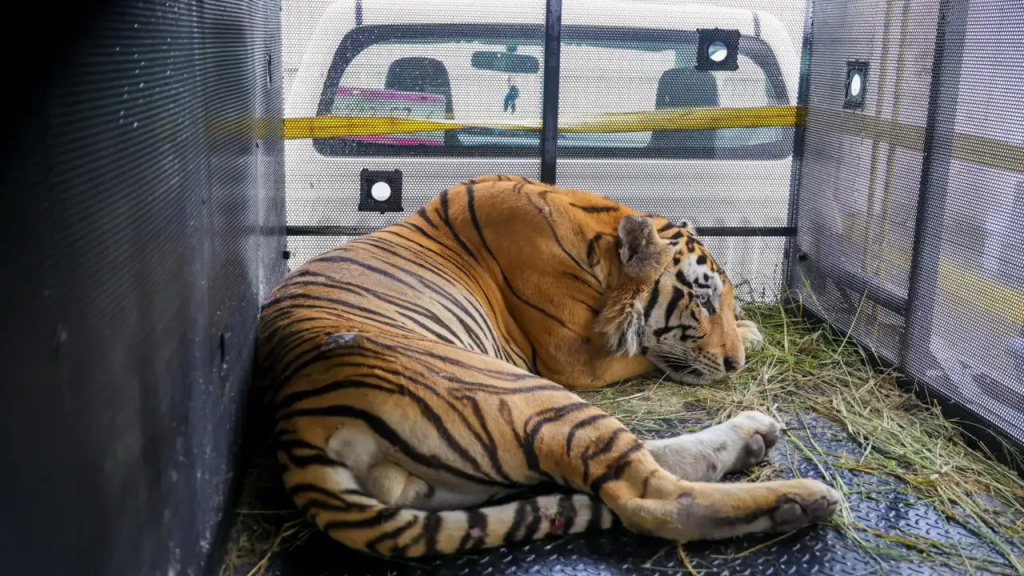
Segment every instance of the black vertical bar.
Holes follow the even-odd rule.
[[[541,181],[550,184],[555,184],[556,178],[558,120],[560,68],[560,44],[562,5],[561,0],[547,0],[545,28],[543,91],[541,139]]]
[[[905,329],[900,348],[899,366],[906,368],[910,359],[911,334],[917,342],[931,342],[931,327],[938,283],[941,237],[929,238],[928,227],[941,234],[946,204],[949,172],[952,155],[957,103],[959,95],[960,75],[965,39],[969,0],[941,0],[937,25],[920,182],[916,212]]]
[[[786,228],[796,230],[805,143],[807,110],[810,87],[810,69],[813,39],[813,0],[806,0],[804,29],[801,50],[801,66],[796,103],[802,119],[794,129],[790,191]],[[793,261],[797,257],[798,245],[798,238],[795,232],[788,241],[785,252],[786,271],[782,279],[782,293],[786,294],[790,286],[794,266]]]

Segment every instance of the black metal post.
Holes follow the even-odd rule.
[[[782,291],[784,295],[790,286],[794,265],[793,261],[798,255],[798,239],[796,233],[798,204],[805,144],[807,109],[810,87],[810,67],[813,39],[813,0],[805,0],[805,19],[801,51],[801,62],[796,104],[803,114],[802,121],[797,123],[794,132],[789,203],[787,213],[787,228],[794,230],[785,248],[786,270],[782,280]]]
[[[562,5],[561,0],[547,0],[545,27],[542,120],[540,150],[541,158],[541,181],[553,185],[556,180],[559,93],[560,71],[560,45]]]
[[[910,359],[911,340],[928,344],[931,339],[931,326],[937,291],[941,246],[941,236],[928,235],[929,230],[941,231],[946,203],[949,170],[952,156],[957,104],[965,39],[969,0],[941,0],[936,35],[918,200],[916,211],[913,247],[908,290],[906,326],[901,344],[899,364],[905,369]]]

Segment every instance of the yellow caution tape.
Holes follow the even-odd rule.
[[[559,133],[615,133],[661,131],[706,130],[728,128],[790,127],[802,124],[804,116],[802,109],[794,106],[770,106],[742,108],[678,108],[629,113],[609,114],[595,120],[577,123],[570,122],[559,126]],[[429,132],[475,128],[536,132],[540,131],[540,124],[471,124],[443,121],[381,117],[350,117],[327,116],[323,117],[284,119],[284,139],[297,139],[373,136]]]
[[[1006,285],[996,280],[991,279],[976,271],[945,260],[939,263],[938,285],[939,289],[955,297],[957,302],[984,309],[993,314],[1007,319],[1014,328],[1024,324],[1024,291]]]
[[[705,130],[736,128],[791,127],[805,125],[807,109],[795,106],[767,106],[735,108],[676,108],[628,113],[605,114],[597,119],[577,122],[569,121],[559,125],[559,133],[584,134]],[[357,137],[421,133],[472,128],[533,132],[541,131],[540,124],[486,124],[384,117],[351,117],[325,116],[308,118],[290,118],[284,120],[284,138],[288,140],[318,138]],[[839,131],[909,149],[922,150],[924,142],[924,128],[849,112],[814,108],[810,111],[816,120]],[[1024,167],[1024,148],[1002,141],[957,133],[953,137],[953,157],[964,161],[1020,173]]]

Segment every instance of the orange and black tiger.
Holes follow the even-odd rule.
[[[291,273],[273,293],[262,312],[258,344],[261,369],[276,385],[276,440],[286,488],[300,508],[326,533],[350,547],[384,555],[409,557],[454,553],[623,523],[628,529],[677,541],[724,538],[753,532],[786,531],[832,516],[839,500],[836,491],[811,479],[755,483],[716,483],[724,474],[753,466],[778,439],[778,422],[752,411],[695,434],[643,443],[615,419],[571,391],[596,388],[659,369],[677,381],[701,384],[743,368],[746,348],[762,338],[753,322],[737,321],[731,282],[690,227],[634,211],[602,197],[516,177],[488,176],[453,187],[403,221],[322,254]],[[560,494],[516,496],[544,484],[560,488]]]

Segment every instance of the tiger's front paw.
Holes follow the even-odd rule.
[[[738,320],[736,323],[740,338],[745,348],[749,350],[760,350],[764,344],[764,340],[763,336],[754,322],[747,320]]]
[[[735,439],[730,443],[731,449],[722,455],[728,457],[729,461],[723,463],[725,473],[745,471],[763,460],[768,451],[777,444],[782,426],[773,418],[758,411],[745,411],[726,422],[723,426],[727,427]]]

